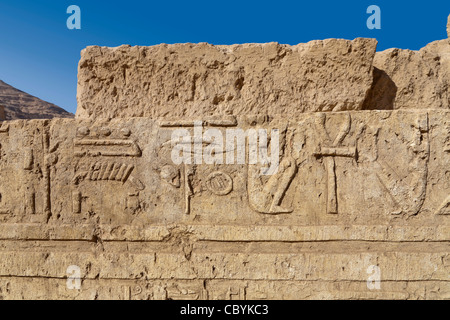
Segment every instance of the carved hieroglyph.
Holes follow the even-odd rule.
[[[342,219],[361,223],[389,221],[395,216],[416,216],[420,218],[427,194],[431,194],[429,179],[437,175],[437,169],[446,167],[449,152],[445,146],[438,150],[439,158],[433,159],[432,140],[434,136],[442,141],[448,141],[447,112],[434,113],[431,120],[427,112],[405,112],[379,111],[352,113],[308,114],[288,122],[274,118],[255,125],[251,117],[238,117],[236,127],[244,131],[255,127],[269,130],[277,126],[282,128],[278,171],[272,176],[261,176],[259,164],[227,164],[224,157],[223,164],[173,164],[171,137],[174,127],[162,126],[160,122],[136,117],[126,124],[118,120],[95,122],[70,120],[11,122],[2,134],[2,174],[10,184],[10,188],[3,187],[2,198],[5,220],[18,221],[17,215],[30,216],[44,214],[49,222],[89,218],[89,213],[114,224],[113,216],[117,215],[118,221],[132,223],[135,217],[141,223],[169,222],[176,223],[184,220],[182,213],[193,213],[204,222],[246,222],[265,218],[261,213],[282,214],[284,223],[306,223],[305,214],[327,221],[323,213],[344,213]],[[448,186],[445,169],[442,177],[430,186],[439,185],[439,205],[446,203]],[[129,203],[138,203],[139,210],[132,211],[128,218],[121,210],[134,207]],[[16,179],[6,178],[17,172],[14,168],[19,165],[21,174]],[[208,214],[202,209],[206,202],[212,211]],[[24,201],[14,195],[22,189]],[[214,126],[225,132],[228,126]],[[441,130],[441,136],[435,136],[436,130]],[[441,168],[434,163],[443,161]],[[440,210],[436,204],[433,213]],[[113,215],[104,208],[111,208]],[[235,205],[236,211],[228,208]]]
[[[342,147],[343,141],[349,133],[351,128],[351,118],[350,114],[346,114],[344,118],[344,122],[341,127],[335,138],[331,138],[326,128],[326,114],[320,113],[317,117],[316,123],[317,125],[316,129],[321,139],[321,141],[325,146],[319,145],[319,149],[315,154],[316,157],[321,158],[325,158],[325,165],[327,169],[327,213],[332,214],[338,214],[337,188],[336,165],[335,157],[347,157],[357,159],[357,151],[355,147]]]
[[[0,299],[328,299],[450,299],[450,125],[448,40],[436,41],[418,52],[395,49],[377,53],[375,39],[330,40],[292,46],[274,44],[221,46],[203,44],[165,45],[150,47],[86,48],[79,63],[78,118],[3,122],[0,131]],[[268,136],[257,136],[270,161],[252,162],[255,132],[266,132]],[[187,135],[178,142],[191,161],[175,161],[173,135],[181,130]],[[381,289],[372,289],[367,284],[376,265],[381,273]],[[71,290],[67,285],[75,268],[80,271],[81,289]],[[231,129],[244,134],[221,145],[217,137],[226,138]],[[265,176],[272,166],[278,170]]]
[[[204,122],[202,132],[213,127],[225,132],[230,126],[244,130],[281,128],[279,170],[275,176],[263,177],[255,164],[174,164],[171,158],[171,134],[179,124],[141,118],[92,121],[88,120],[14,121],[1,128],[1,224],[0,275],[16,277],[0,284],[3,298],[23,297],[149,299],[247,299],[300,298],[295,291],[307,292],[310,298],[445,298],[448,294],[448,199],[450,188],[448,181],[450,111],[365,111],[321,114],[306,114],[288,120],[275,117],[237,117],[231,122]],[[381,291],[371,291],[365,286],[369,265],[379,265],[387,281]],[[72,292],[65,287],[68,265],[81,266],[83,280],[83,290]],[[56,291],[36,287],[34,297],[23,288],[32,286],[49,280]],[[47,250],[44,244],[51,238],[56,247]],[[10,255],[13,243],[22,249]],[[194,127],[184,123],[183,128],[193,131]],[[329,287],[329,281],[338,282],[337,287]],[[39,247],[28,246],[29,239]]]

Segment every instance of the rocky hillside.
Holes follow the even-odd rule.
[[[74,115],[55,105],[28,94],[13,87],[0,80],[0,105],[5,106],[6,118],[7,120],[22,119],[40,119],[63,118],[72,118]]]

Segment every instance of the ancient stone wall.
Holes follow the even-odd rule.
[[[153,47],[86,48],[80,63],[77,119],[32,120],[4,122],[0,129],[0,297],[6,299],[310,299],[373,299],[450,299],[450,127],[448,39],[434,43],[419,52],[394,50],[376,53],[374,39],[316,41],[292,47],[274,44],[225,46],[195,45],[164,45]],[[267,164],[249,162],[251,132],[268,132],[267,149],[279,140],[276,174],[261,175]],[[173,134],[180,129],[190,138],[180,141],[192,157],[191,163],[174,163]],[[74,267],[80,269],[81,287],[74,290],[67,286]],[[229,131],[246,133],[242,144],[228,144]],[[209,153],[215,145],[213,163],[195,161],[197,156]],[[380,274],[380,287],[367,285],[376,267]],[[245,152],[244,161],[239,163],[239,145]]]
[[[207,115],[286,114],[292,115],[305,112],[326,111],[360,110],[372,83],[372,64],[377,42],[373,39],[357,39],[353,41],[330,39],[291,46],[274,43],[225,46],[215,46],[207,44],[189,44],[161,45],[150,47],[135,47],[125,46],[110,48],[93,46],[83,50],[79,68],[77,117],[113,118],[118,117],[145,117],[160,118],[199,117]]]

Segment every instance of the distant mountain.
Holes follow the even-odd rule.
[[[40,119],[63,118],[72,118],[74,115],[55,105],[28,94],[13,87],[0,80],[0,105],[5,106],[6,118],[8,120],[23,119]]]

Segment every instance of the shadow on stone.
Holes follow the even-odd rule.
[[[363,110],[394,110],[394,104],[397,92],[397,87],[395,84],[386,72],[375,67],[374,66],[373,77],[373,83],[371,88],[367,96],[363,105]]]

